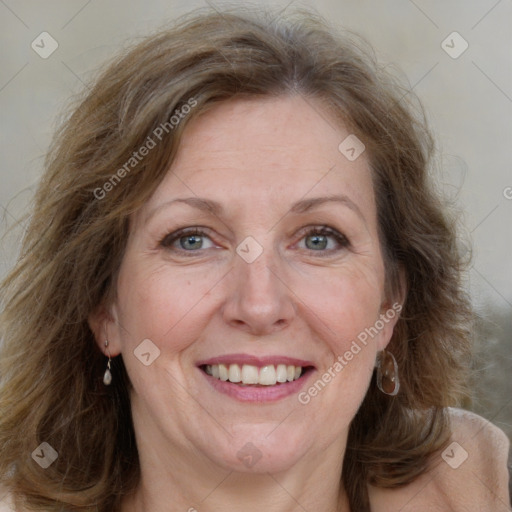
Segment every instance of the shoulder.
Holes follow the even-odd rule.
[[[474,452],[474,461],[481,463],[491,463],[494,465],[498,462],[506,463],[510,446],[510,441],[504,432],[498,427],[486,419],[472,412],[460,409],[448,408],[453,440],[457,442],[464,442],[468,448]]]
[[[498,427],[486,419],[472,412],[460,409],[448,408],[449,417],[452,431],[452,443],[459,443],[461,446],[466,445],[466,450],[470,450],[467,455],[467,459],[470,464],[474,463],[491,465],[496,468],[498,463],[506,463],[510,446],[509,440],[505,433]]]
[[[452,430],[456,433],[478,434],[482,433],[497,441],[498,446],[502,447],[504,442],[508,446],[509,441],[507,437],[501,429],[486,419],[473,412],[467,410],[450,407],[446,409],[449,415],[450,421],[452,425]]]
[[[459,409],[447,408],[452,434],[448,444],[443,450],[433,454],[430,465],[426,472],[410,484],[399,489],[371,490],[374,497],[375,510],[410,512],[418,510],[441,511],[450,510],[454,512],[481,511],[506,512],[510,511],[509,478],[507,463],[509,448],[509,440],[502,430],[477,414]]]
[[[451,442],[440,454],[442,460],[435,464],[429,472],[435,489],[447,499],[455,510],[492,510],[498,512],[510,510],[509,479],[507,464],[510,443],[504,432],[496,426],[482,417],[468,411],[450,408],[449,412],[452,434]]]

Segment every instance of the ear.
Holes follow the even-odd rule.
[[[118,355],[121,351],[121,346],[119,336],[119,331],[117,317],[117,312],[114,305],[108,307],[102,304],[97,307],[88,317],[88,323],[90,328],[94,335],[97,344],[102,352],[107,355],[105,347],[105,341],[108,340],[108,353],[113,357]]]
[[[387,292],[387,297],[382,301],[379,321],[383,324],[380,334],[378,338],[377,347],[379,351],[385,349],[391,340],[395,326],[399,318],[405,302],[407,293],[407,287],[406,274],[404,269],[401,266],[398,270],[398,284],[393,291],[389,285]],[[380,322],[378,327],[381,327]]]

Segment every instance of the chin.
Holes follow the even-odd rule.
[[[266,424],[264,429],[259,426],[244,426],[243,432],[228,438],[223,449],[210,454],[210,459],[220,466],[227,470],[245,473],[273,473],[285,471],[296,465],[308,451],[313,437],[304,430],[302,435],[297,432],[292,432],[283,425],[279,426],[275,424],[270,427]]]

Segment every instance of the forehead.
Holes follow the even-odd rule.
[[[207,195],[216,201],[248,204],[248,197],[262,205],[269,201],[283,204],[304,198],[337,193],[346,194],[373,218],[375,208],[370,170],[364,152],[352,162],[339,150],[339,146],[351,133],[331,116],[318,100],[295,95],[287,96],[229,100],[218,104],[190,121],[184,131],[178,152],[168,174],[150,200],[151,204],[183,195]]]

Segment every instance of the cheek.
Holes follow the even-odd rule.
[[[344,426],[347,419],[353,417],[365,395],[374,369],[378,338],[382,335],[382,331],[371,330],[379,319],[383,289],[383,274],[378,265],[348,266],[336,273],[322,278],[318,272],[315,279],[301,279],[310,286],[302,288],[301,294],[305,294],[309,290],[303,311],[314,337],[320,341],[317,346],[323,365],[319,370],[317,377],[299,398],[300,403],[314,403],[313,407],[318,411],[324,411],[327,419],[331,424]]]
[[[374,369],[378,338],[381,334],[371,330],[379,319],[381,296],[380,282],[377,274],[353,271],[345,273],[336,279],[317,281],[315,296],[322,297],[318,301],[310,300],[304,310],[309,310],[308,317],[309,328],[313,327],[316,337],[321,340],[317,348],[323,355],[322,360],[324,364],[319,370],[317,376],[298,397],[300,403],[310,408],[323,418],[323,422],[330,425],[334,431],[345,429],[355,415],[367,391]]]
[[[201,313],[210,302],[210,291],[215,280],[211,272],[207,275],[198,275],[197,269],[192,274],[185,269],[176,272],[172,271],[164,264],[156,266],[147,264],[132,265],[128,263],[120,273],[118,286],[119,308],[119,319],[122,329],[122,344],[137,345],[144,339],[148,338],[159,347],[171,352],[178,352],[191,343],[192,335],[200,330],[205,317]]]
[[[378,320],[383,296],[383,275],[378,266],[347,266],[325,274],[324,269],[320,272],[306,276],[302,275],[293,286],[297,290],[297,295],[304,298],[303,302],[311,312],[311,323],[318,326],[324,334],[324,338],[329,339],[333,348],[338,352],[345,351],[348,344],[367,328],[371,327]]]

